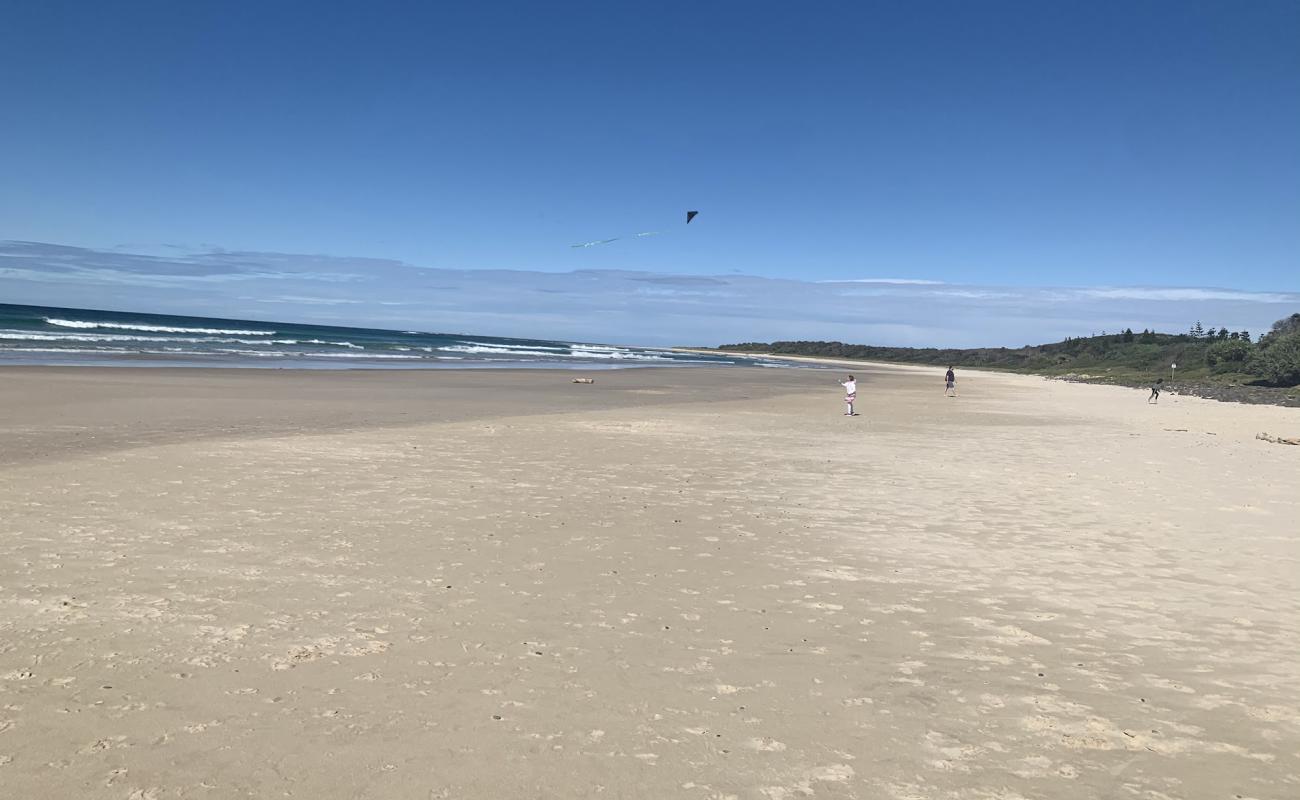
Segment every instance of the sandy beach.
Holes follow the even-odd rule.
[[[293,372],[284,370],[0,369],[0,798],[695,798],[699,800],[1093,798],[1282,800],[1300,795],[1300,449],[1256,440],[1258,433],[1300,437],[1300,411],[1167,396],[1153,407],[1135,390],[958,371],[960,398],[944,398],[941,370],[857,366],[859,418],[843,417],[838,371],[689,368],[600,372],[588,387],[567,371]]]

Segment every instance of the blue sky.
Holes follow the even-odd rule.
[[[213,252],[321,254],[459,271],[642,271],[657,276],[744,276],[805,282],[882,278],[936,281],[964,287],[1224,287],[1267,295],[1300,285],[1300,2],[1143,2],[1087,4],[1026,2],[882,3],[337,3],[167,2],[10,4],[0,40],[0,239],[42,242],[105,252],[184,257]],[[366,280],[374,303],[402,301],[405,271]],[[650,230],[664,234],[580,250],[570,244]],[[31,295],[32,283],[0,274],[0,298]],[[45,303],[73,296],[52,265]],[[319,313],[318,304],[283,303],[282,318]],[[656,308],[613,305],[648,325]],[[1019,335],[989,318],[987,339]],[[923,331],[931,314],[919,303],[912,323]],[[690,228],[681,223],[686,209],[702,211]],[[566,300],[557,296],[550,313],[563,318]],[[756,320],[752,339],[771,336]]]

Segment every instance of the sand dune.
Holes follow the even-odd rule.
[[[1169,397],[1152,407],[1131,390],[962,373],[960,399],[944,398],[940,373],[902,368],[859,369],[859,418],[842,418],[836,374],[808,370],[634,370],[576,387],[567,374],[143,375],[125,384],[117,371],[23,372],[0,431],[0,697],[0,794],[6,797],[162,798],[899,798],[1293,798],[1300,773],[1300,449],[1255,440],[1257,432],[1300,435],[1300,412]],[[47,399],[113,381],[113,403],[86,402],[92,424]],[[319,382],[341,378],[333,405]],[[369,396],[373,419],[354,407]]]

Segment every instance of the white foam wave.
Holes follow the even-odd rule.
[[[586,358],[643,361],[661,361],[690,362],[696,359],[685,358],[677,354],[665,351],[640,349],[634,350],[615,346],[582,344],[570,344],[570,356],[577,358]]]
[[[452,352],[476,355],[496,355],[558,359],[573,358],[588,359],[632,361],[685,361],[690,360],[666,355],[657,355],[650,352],[638,352],[616,347],[592,345],[571,345],[564,347],[532,346],[477,343],[452,345],[439,348],[442,352]]]
[[[107,347],[95,348],[55,347],[24,347],[0,346],[0,355],[8,353],[83,354],[90,354],[102,356],[129,356],[150,355],[173,356],[181,355],[200,356],[212,356],[213,350],[190,350],[183,348],[144,349]],[[267,353],[232,350],[227,352],[251,355],[267,355]]]
[[[424,360],[423,356],[391,354],[366,353],[305,353],[300,355],[312,358],[342,358],[365,359],[389,359],[412,360]]]
[[[77,353],[94,354],[133,353],[137,351],[117,349],[74,348],[32,347],[17,347],[5,346],[0,348],[0,354],[11,353],[41,353],[64,354]]]
[[[539,349],[528,349],[517,347],[508,347],[482,344],[484,345],[450,345],[439,348],[441,351],[471,354],[492,354],[518,356],[554,357],[564,352],[558,348],[545,350]]]
[[[529,345],[502,343],[490,343],[467,340],[461,340],[462,344],[475,347],[494,348],[502,350],[531,351],[547,351],[562,352],[566,351],[569,347],[561,346]],[[448,350],[454,349],[460,346],[448,346],[441,349]]]
[[[289,339],[277,339],[273,340],[264,340],[271,343],[288,345],[307,344],[343,347],[353,349],[366,349],[362,346],[344,341],[338,342],[316,339],[301,340]]]
[[[222,335],[274,335],[277,331],[234,329],[180,327],[95,321],[71,320],[56,318],[44,318],[47,324],[63,327],[82,329],[112,329],[135,330],[149,332],[172,333],[188,333]]]
[[[341,353],[319,353],[315,354],[279,351],[255,351],[235,349],[189,350],[178,348],[151,349],[26,347],[0,346],[0,357],[10,354],[71,355],[88,355],[106,357],[139,356],[192,357],[235,356],[265,359],[309,359],[332,358],[372,360],[425,360],[423,356]]]
[[[584,358],[608,360],[645,361],[683,361],[687,359],[677,359],[654,355],[638,353],[630,351],[611,350],[574,350],[569,356],[576,358]]]
[[[231,338],[158,336],[143,336],[126,334],[96,333],[79,334],[75,333],[39,333],[17,330],[1,330],[0,339],[57,342],[65,341],[72,342],[157,342],[198,344],[203,343],[217,343],[263,345],[270,343],[274,340],[250,340]]]
[[[250,339],[215,337],[150,336],[126,334],[104,333],[45,332],[41,333],[19,330],[0,330],[0,340],[47,342],[90,343],[94,342],[117,343],[217,344],[246,345],[261,347],[272,345],[292,345],[305,344],[338,347],[356,350],[365,350],[363,346],[344,341],[335,342],[317,339],[304,340],[286,339]]]

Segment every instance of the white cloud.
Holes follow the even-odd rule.
[[[329,298],[302,296],[280,296],[263,298],[247,297],[242,297],[238,299],[261,303],[297,304],[308,305],[329,305],[364,304],[361,300],[338,298]]]
[[[1135,287],[1104,287],[1078,290],[1081,294],[1096,298],[1165,301],[1240,301],[1262,303],[1293,303],[1300,302],[1300,294],[1293,294],[1270,292],[1253,292],[1208,288],[1157,288]]]
[[[1193,287],[1012,287],[952,284],[909,277],[817,282],[736,275],[690,276],[661,273],[588,270],[566,274],[519,270],[462,270],[425,268],[388,260],[273,253],[208,252],[174,257],[93,250],[36,243],[0,242],[0,297],[4,302],[250,318],[498,335],[661,345],[784,339],[831,339],[887,345],[948,346],[1015,346],[1126,328],[1183,331],[1199,319],[1206,326],[1262,332],[1276,319],[1300,309],[1300,294]]]
[[[931,293],[936,296],[975,299],[1006,299],[1019,298],[1023,296],[1020,292],[1000,291],[980,289],[953,289],[951,290],[938,290]]]
[[[851,279],[829,280],[818,281],[818,283],[830,284],[845,283],[887,284],[902,285],[921,285],[925,286],[936,285],[942,285],[946,282],[935,280],[899,278],[863,278],[859,279]]]

